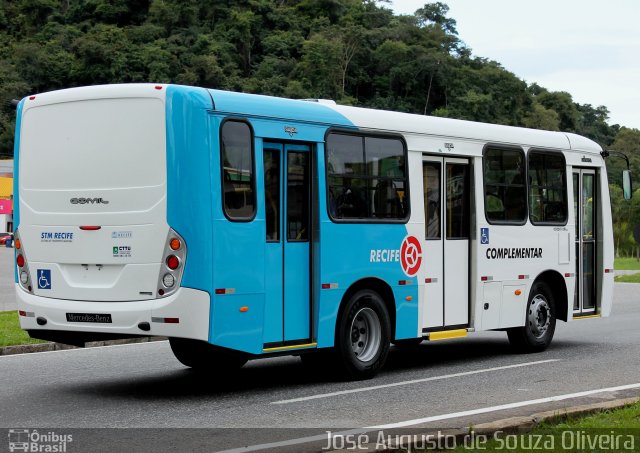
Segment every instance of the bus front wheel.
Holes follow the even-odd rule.
[[[184,365],[199,371],[223,370],[236,369],[241,368],[248,360],[246,355],[225,350],[212,345],[206,342],[198,340],[178,338],[169,338],[169,343],[175,357]]]
[[[525,325],[522,327],[507,329],[508,338],[512,346],[522,352],[539,352],[543,351],[550,345],[555,331],[556,321],[556,314],[553,294],[546,282],[542,281],[533,283],[530,293],[525,320]]]
[[[390,321],[384,302],[375,291],[367,290],[360,290],[349,299],[340,319],[336,333],[336,351],[339,364],[349,379],[367,379],[372,377],[381,369],[385,362],[388,354],[390,343]]]

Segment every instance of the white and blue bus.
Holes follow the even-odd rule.
[[[354,379],[371,377],[383,366],[391,343],[401,345],[466,336],[469,332],[502,330],[521,351],[543,351],[551,342],[557,321],[609,315],[612,303],[614,254],[608,185],[602,149],[594,141],[575,135],[336,105],[333,101],[305,101],[171,85],[133,84],[76,88],[29,96],[18,104],[15,149],[16,288],[21,326],[33,337],[76,345],[104,339],[140,336],[168,336],[173,353],[186,366],[205,369],[242,366],[248,359],[287,354],[299,355],[308,362],[328,361]]]

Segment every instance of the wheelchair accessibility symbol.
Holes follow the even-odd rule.
[[[481,244],[489,244],[489,228],[481,228],[481,235],[480,240],[481,238]]]
[[[51,270],[49,269],[39,269],[37,270],[38,284],[38,288],[41,289],[51,289]]]

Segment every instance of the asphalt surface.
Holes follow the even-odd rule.
[[[165,342],[0,357],[0,428],[235,428],[231,429],[159,431],[155,430],[79,431],[75,438],[104,438],[99,444],[112,452],[114,442],[143,451],[177,445],[198,450],[198,445],[212,451],[322,434],[327,430],[340,430],[393,424],[413,420],[401,426],[443,428],[466,427],[495,419],[640,394],[640,285],[616,283],[613,316],[558,324],[555,338],[547,352],[529,355],[513,354],[503,332],[472,333],[467,339],[426,343],[410,350],[392,349],[386,368],[376,379],[362,382],[340,382],[307,370],[296,356],[251,361],[236,374],[223,369],[211,376],[201,376],[180,365]],[[529,402],[545,398],[632,384],[638,387],[583,395],[558,401]],[[276,450],[301,451],[302,444],[286,447],[276,443]],[[318,451],[322,449],[320,441],[303,447]]]

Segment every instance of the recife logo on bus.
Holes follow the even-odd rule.
[[[407,236],[403,241],[400,252],[402,269],[407,276],[412,277],[416,275],[420,268],[422,260],[422,252],[419,240],[414,236]]]
[[[400,250],[396,249],[370,249],[370,262],[400,262],[403,271],[408,277],[412,277],[416,275],[420,268],[422,260],[422,250],[419,240],[414,236],[406,236],[402,242]]]

